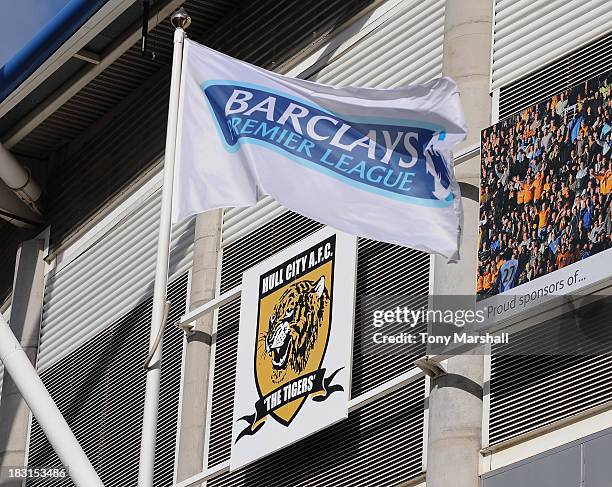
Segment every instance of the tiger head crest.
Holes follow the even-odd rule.
[[[325,284],[325,279],[322,275],[317,281],[304,280],[293,283],[284,291],[269,318],[268,329],[260,336],[266,353],[272,361],[272,381],[276,383],[281,382],[290,368],[296,374],[300,374],[307,366],[310,354],[316,343],[319,329],[329,303],[329,294]]]

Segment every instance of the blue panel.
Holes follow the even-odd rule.
[[[584,478],[584,487],[610,487],[612,484],[612,433],[608,435],[593,439],[584,443],[584,457],[585,461]]]
[[[580,445],[572,447],[547,456],[537,458],[531,461],[525,462],[483,479],[482,483],[483,487],[580,487],[581,464]],[[610,487],[609,483],[605,486]],[[595,487],[590,485],[587,487]]]
[[[47,23],[43,29],[0,69],[0,101],[2,101],[26,79],[89,19],[108,0],[71,0],[60,12]]]

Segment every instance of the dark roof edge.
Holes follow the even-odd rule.
[[[82,26],[105,4],[108,0],[71,0],[68,4],[63,8],[19,51],[0,69],[0,103],[8,96],[46,61],[52,54]]]

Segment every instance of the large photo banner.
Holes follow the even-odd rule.
[[[611,73],[607,72],[559,93],[502,120],[482,132],[481,147],[481,179],[477,294],[481,300],[497,296],[495,301],[501,316],[510,312],[503,309],[504,295],[521,297],[510,301],[515,307],[514,313],[537,305],[548,296],[568,294],[591,288],[612,277],[612,153],[611,146],[612,116]]]
[[[234,407],[233,435],[230,465],[232,470],[241,467],[347,417],[350,394],[351,353],[352,349],[356,260],[356,237],[336,231],[328,227],[299,242],[244,273],[242,294]]]

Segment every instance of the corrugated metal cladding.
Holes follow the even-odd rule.
[[[579,357],[551,356],[530,357],[493,354],[491,361],[491,385],[489,431],[489,443],[492,445],[554,422],[608,401],[612,401],[612,358],[608,356],[583,356]],[[596,40],[521,80],[500,89],[500,119],[536,102],[592,77],[612,69],[612,32],[605,37]]]
[[[566,53],[592,41],[609,32],[612,27],[612,11],[609,0],[496,0],[495,7],[492,76],[492,89],[504,86],[531,72],[537,71],[544,65],[566,55]]]
[[[375,87],[389,87],[426,82],[442,75],[442,56],[444,32],[444,12],[445,0],[428,0],[417,2],[413,0],[405,0],[397,5],[389,19],[377,27],[336,57],[333,61],[313,74],[307,79],[333,85],[349,85]],[[284,211],[280,205],[270,197],[265,197],[253,207],[232,209],[226,212],[224,217],[223,238],[224,244],[229,244]]]
[[[145,375],[141,365],[147,355],[149,340],[147,331],[150,326],[152,302],[152,297],[134,308],[109,327],[58,361],[41,374],[41,378],[106,486],[113,487],[137,485],[142,413],[145,385]],[[183,334],[176,327],[168,326],[164,336],[164,341],[154,485],[162,487],[172,486],[178,411]],[[28,466],[60,467],[61,463],[48,442],[37,422],[33,419],[29,447]],[[167,294],[174,304],[170,311],[169,322],[175,322],[185,312],[188,280],[186,274],[171,282]],[[54,479],[28,481],[27,486],[72,486],[72,481],[59,482]]]
[[[609,71],[612,67],[612,31],[605,36],[582,47],[529,75],[500,89],[499,112],[500,119],[510,115],[547,97],[602,73]]]
[[[596,357],[572,356],[523,356],[493,355],[491,369],[489,436],[489,444],[492,445],[576,414],[612,400],[612,357],[604,355]]]
[[[358,248],[357,291],[352,377],[352,396],[355,397],[408,370],[415,358],[424,354],[424,350],[414,350],[414,357],[404,355],[388,356],[364,354],[361,348],[361,337],[360,296],[367,294],[377,295],[408,294],[426,295],[428,291],[429,256],[421,252],[360,238]],[[240,299],[236,299],[220,308],[218,317],[211,416],[209,453],[209,467],[230,458],[232,417],[239,320]],[[241,283],[242,272],[284,248],[321,228],[320,224],[291,212],[285,212],[262,226],[256,231],[224,248],[221,281],[221,293]],[[412,443],[414,449],[404,451],[404,462],[410,463],[409,459],[422,454],[422,445],[417,437],[422,434],[422,425],[405,429],[406,440]],[[366,441],[367,429],[360,429],[359,421],[350,420],[343,430],[348,437],[353,436],[358,439],[345,441]],[[380,401],[382,408],[399,407],[391,397]],[[268,472],[268,467],[261,467],[259,462],[252,468]],[[276,485],[276,483],[252,484],[248,483],[244,485]],[[298,458],[307,458],[307,454],[300,451]],[[418,396],[418,402],[422,405],[423,396]],[[351,477],[355,483],[358,476]],[[360,467],[355,466],[355,475]],[[313,471],[312,476],[321,474]],[[314,477],[307,477],[312,483]]]
[[[49,211],[47,218],[51,225],[51,246],[56,248],[77,229],[102,210],[104,206],[139,176],[159,163],[163,151],[166,128],[169,74],[165,73],[160,77],[153,77],[141,88],[131,104],[123,110],[116,110],[108,113],[109,124],[101,126],[86,142],[72,147],[73,151],[52,174],[49,184]]]
[[[424,380],[420,380],[384,398],[380,399],[350,414],[348,419],[319,432],[256,463],[232,473],[226,473],[208,482],[207,487],[218,487],[231,485],[280,487],[317,486],[396,486],[420,474],[422,470],[422,444],[424,405]]]
[[[392,17],[356,43],[314,75],[312,79],[318,82],[336,85],[349,85],[385,88],[425,82],[442,75],[442,53],[443,49],[445,0],[427,0],[423,1],[405,0],[394,9]]]
[[[48,276],[45,291],[38,360],[38,370],[44,370],[72,347],[97,334],[129,309],[146,299],[152,292],[161,198],[161,190],[158,183],[156,191],[144,201],[139,203],[115,226],[66,266]],[[172,234],[172,250],[170,264],[170,277],[183,272],[192,265],[192,256],[195,219],[191,219],[174,226]]]

